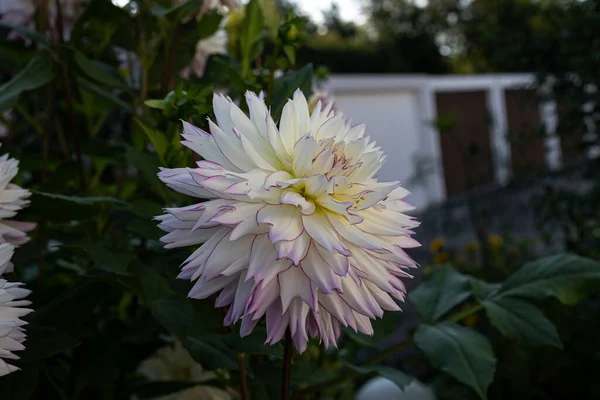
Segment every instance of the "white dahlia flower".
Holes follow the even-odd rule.
[[[198,382],[198,385],[171,395],[159,397],[157,400],[232,400],[234,395],[222,389],[200,384],[216,377],[213,372],[204,370],[202,366],[195,361],[179,341],[175,341],[174,346],[168,346],[160,349],[151,357],[141,363],[138,369],[139,373],[150,381],[175,381]]]
[[[227,47],[228,37],[227,33],[224,29],[220,28],[212,36],[198,41],[196,45],[194,56],[189,66],[184,69],[181,73],[185,78],[189,78],[191,71],[198,77],[202,77],[209,57],[214,54],[227,54]]]
[[[8,220],[5,218],[11,218],[15,216],[17,212],[29,204],[30,191],[9,182],[17,175],[19,163],[16,159],[10,158],[6,154],[0,157],[0,243],[10,243],[15,245],[19,245],[23,244],[29,240],[27,233],[34,229],[36,225],[35,223],[23,222]]]
[[[370,319],[382,317],[384,310],[395,311],[400,309],[395,300],[405,300],[405,286],[401,278],[411,277],[406,270],[417,265],[402,249],[420,245],[411,236],[418,222],[403,213],[414,208],[402,200],[410,193],[396,182],[379,182],[374,177],[384,161],[383,152],[364,135],[365,125],[352,125],[340,114],[333,116],[329,107],[317,106],[311,115],[303,93],[298,90],[284,108],[278,128],[263,101],[251,92],[246,95],[250,117],[246,116],[230,99],[215,94],[213,104],[217,122],[209,121],[211,135],[185,122],[182,142],[205,159],[194,168],[162,169],[159,178],[176,191],[209,201],[185,207],[165,209],[168,214],[158,217],[160,228],[169,233],[161,239],[169,248],[203,244],[186,259],[179,277],[196,281],[189,294],[192,298],[204,299],[220,291],[216,301],[216,307],[229,307],[224,323],[229,325],[241,320],[240,335],[248,335],[262,317],[266,315],[267,343],[279,342],[288,328],[299,352],[305,350],[309,337],[319,336],[326,346],[335,345],[342,325],[367,334],[373,333]]]
[[[6,360],[15,360],[20,358],[12,352],[22,350],[25,348],[23,344],[26,338],[23,327],[27,323],[20,318],[32,312],[32,309],[22,308],[21,307],[30,305],[30,301],[21,300],[29,295],[30,291],[21,287],[23,283],[15,283],[0,279],[0,376],[6,375],[19,369],[12,365],[8,364]],[[14,247],[8,244],[2,244],[0,248],[0,274],[4,266],[8,263],[13,252]]]

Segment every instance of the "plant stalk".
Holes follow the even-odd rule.
[[[291,332],[288,327],[285,334],[284,347],[284,354],[282,374],[282,385],[281,400],[290,400],[290,393],[291,363],[293,351],[293,345],[292,341]]]
[[[250,400],[250,396],[248,388],[247,376],[245,368],[245,353],[236,353],[236,357],[238,364],[240,375],[240,384],[241,400]]]

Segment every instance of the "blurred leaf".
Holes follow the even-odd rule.
[[[126,151],[125,156],[128,163],[138,169],[142,177],[151,184],[155,192],[159,194],[164,199],[166,199],[166,193],[164,188],[157,175],[158,174],[160,165],[157,157],[143,152],[131,146],[126,145]]]
[[[163,381],[159,382],[147,382],[135,385],[131,390],[131,394],[140,399],[151,399],[174,394],[181,391],[201,385],[206,386],[219,386],[216,381],[205,381],[201,382],[183,381]]]
[[[5,29],[17,31],[21,37],[34,41],[34,42],[47,46],[50,44],[49,38],[42,34],[41,34],[34,30],[30,29],[25,26],[21,25],[14,25],[10,23],[0,22],[0,28],[5,28]]]
[[[562,348],[561,342],[555,327],[542,313],[541,311],[534,306],[521,300],[508,298],[500,298],[487,301],[482,303],[492,324],[504,335],[517,340],[526,345],[533,346],[550,345]]]
[[[113,93],[104,89],[104,88],[93,83],[86,79],[77,76],[77,83],[80,88],[88,91],[106,100],[123,109],[131,113],[132,111],[132,107],[130,103],[126,102]]]
[[[42,52],[29,62],[23,70],[9,81],[0,86],[0,113],[13,106],[22,92],[36,89],[45,85],[52,80],[53,74],[53,67],[54,61],[48,53]]]
[[[96,60],[91,60],[82,53],[78,51],[75,51],[74,60],[81,70],[90,78],[104,85],[121,89],[128,92],[130,89],[120,76],[116,70],[110,66],[102,63]]]
[[[277,358],[283,358],[283,345],[279,342],[272,345],[264,344],[267,337],[266,329],[261,327],[256,327],[250,335],[243,337],[242,338],[238,332],[233,332],[224,338],[224,343],[228,345],[232,350],[250,354],[255,354],[271,356]]]
[[[502,285],[503,284],[497,283],[492,284],[479,279],[473,278],[475,277],[470,277],[472,291],[475,297],[479,302],[485,299],[493,297],[495,295]]]
[[[28,340],[25,351],[22,356],[23,362],[29,362],[41,359],[47,358],[82,344],[79,340],[64,331],[48,327],[43,327],[31,326],[27,328]]]
[[[366,335],[362,333],[355,331],[349,327],[343,327],[342,330],[343,334],[359,345],[372,348],[376,348],[379,340],[372,336]]]
[[[162,164],[166,164],[164,156],[166,151],[167,151],[168,143],[164,133],[151,128],[146,125],[138,118],[133,118],[138,125],[143,131],[152,144]]]
[[[236,60],[226,55],[215,54],[209,57],[207,63],[203,80],[205,79],[209,82],[220,83],[227,83],[235,88],[238,92],[243,93],[246,91],[247,87],[240,70],[240,67]]]
[[[424,324],[419,327],[414,336],[416,344],[426,355],[434,366],[450,374],[462,382],[472,387],[482,399],[486,399],[487,388],[492,381],[495,373],[496,361],[490,344],[486,338],[474,330],[451,323],[442,323],[435,326]]]
[[[151,108],[160,109],[164,109],[165,105],[165,104],[164,100],[156,99],[150,99],[152,100],[147,100],[143,103],[147,106]]]
[[[391,381],[397,385],[401,389],[403,389],[410,384],[413,380],[413,378],[401,371],[394,368],[380,365],[366,366],[360,367],[352,365],[347,365],[349,369],[359,374],[364,375],[370,375],[375,374],[383,377]]]
[[[62,246],[63,247],[75,247],[83,249],[98,268],[119,275],[126,276],[130,275],[128,267],[137,257],[132,253],[128,253],[116,252],[90,242],[81,242],[72,245]]]
[[[241,25],[240,43],[242,71],[246,77],[250,72],[250,67],[253,60],[255,44],[264,28],[264,18],[259,0],[250,0],[245,8],[245,17]]]
[[[169,18],[173,23],[177,23],[185,17],[199,10],[203,3],[203,0],[186,0],[182,2],[182,3],[170,8],[165,8],[158,5],[151,8],[152,14],[159,16],[163,16]]]
[[[274,83],[273,96],[271,107],[272,116],[276,122],[279,120],[284,106],[288,99],[293,97],[294,92],[299,89],[303,92],[304,96],[308,99],[312,93],[312,87],[313,69],[312,64],[308,64],[298,70],[287,72],[286,74],[276,79]]]
[[[197,337],[187,336],[184,342],[185,346],[188,350],[191,356],[206,369],[209,370],[221,368],[225,368],[234,370],[238,370],[238,365],[233,351],[223,343],[222,339],[215,335]]]
[[[294,46],[290,45],[285,45],[284,44],[283,49],[291,65],[295,65],[296,63],[296,52]]]
[[[429,277],[423,282],[410,294],[409,298],[415,305],[419,313],[426,322],[435,322],[453,308],[471,296],[471,289],[469,277],[459,273],[450,265],[435,267]]]
[[[527,263],[505,281],[495,297],[513,296],[539,298],[554,296],[564,304],[575,304],[584,297],[600,289],[600,262],[570,254],[561,254],[540,259]]]
[[[0,385],[0,398],[10,400],[27,400],[31,399],[35,392],[39,379],[39,367],[34,364],[32,365],[27,365],[19,371],[12,373],[7,376],[2,377],[2,385]]]
[[[155,317],[164,327],[177,334],[182,334],[193,321],[193,310],[189,299],[178,293],[173,293],[151,300],[150,305],[152,312]]]
[[[124,207],[127,203],[117,199],[109,197],[88,197],[68,196],[59,194],[39,192],[35,191],[32,197],[32,203],[28,211],[34,214],[37,222],[46,221],[67,221],[88,219],[97,214],[101,207]]]
[[[197,25],[198,27],[198,36],[196,40],[201,40],[209,37],[215,34],[218,30],[223,19],[223,17],[218,11],[214,10],[209,12],[202,16],[200,20]]]

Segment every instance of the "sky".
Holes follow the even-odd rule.
[[[365,16],[362,11],[361,0],[293,0],[303,12],[310,16],[315,22],[323,22],[323,16],[322,11],[326,11],[329,10],[334,2],[339,6],[340,12],[342,19],[359,23],[365,22]]]

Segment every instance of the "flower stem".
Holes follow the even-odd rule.
[[[236,353],[236,356],[238,364],[240,375],[240,384],[241,400],[250,400],[250,396],[248,388],[248,384],[247,379],[245,367],[245,354],[240,352],[241,353]]]
[[[469,308],[462,312],[453,315],[449,317],[446,321],[449,322],[458,322],[463,319],[477,312],[483,308],[483,305],[479,304],[476,304],[478,305]]]
[[[290,400],[290,389],[291,367],[291,362],[293,350],[291,333],[288,327],[285,334],[284,349],[283,369],[282,382],[282,387],[281,400]]]

